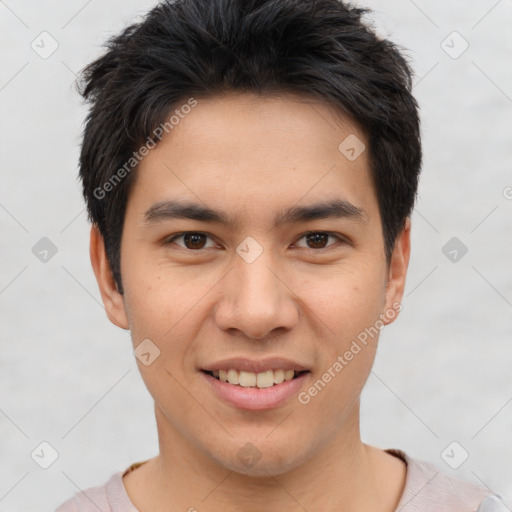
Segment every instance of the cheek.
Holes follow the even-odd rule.
[[[316,379],[306,391],[299,403],[310,408],[313,416],[313,411],[328,417],[336,425],[345,419],[345,414],[351,409],[348,405],[356,400],[366,381],[371,370],[376,352],[379,334],[378,323],[385,299],[385,270],[374,264],[345,266],[327,279],[309,279],[301,287],[313,313],[307,313],[313,318],[320,319],[317,323],[321,330],[318,337],[318,342],[321,346],[321,360],[317,369]]]
[[[157,385],[156,372],[166,381],[171,378],[167,372],[178,378],[183,379],[183,373],[195,369],[194,362],[195,343],[204,318],[204,307],[205,297],[216,281],[203,276],[194,275],[188,270],[165,269],[162,265],[152,266],[148,265],[128,274],[125,283],[125,305],[130,324],[132,340],[135,350],[142,341],[148,339],[158,348],[159,355],[150,368],[140,364],[139,367],[144,380],[149,379]]]
[[[314,278],[303,280],[297,280],[296,289],[302,290],[302,295],[310,308],[325,328],[325,332],[331,339],[336,340],[336,349],[341,349],[349,341],[366,328],[372,326],[377,321],[385,303],[385,273],[378,266],[367,264],[358,267],[347,265],[336,270],[328,276],[323,276],[322,279]]]
[[[352,414],[369,375],[375,358],[380,331],[375,328],[376,309],[372,315],[366,304],[364,309],[356,307],[352,309],[345,305],[336,309],[340,316],[334,327],[335,334],[326,330],[326,337],[319,340],[322,355],[314,377],[307,388],[297,396],[299,405],[310,420],[312,429],[322,429],[327,437],[338,431]]]
[[[168,332],[169,336],[175,326],[193,310],[193,305],[199,301],[202,287],[204,287],[204,283],[198,287],[198,283],[190,282],[179,269],[171,272],[165,270],[162,265],[154,265],[147,262],[140,264],[126,262],[127,272],[125,272],[126,279],[124,281],[126,293],[125,304],[130,321],[133,326],[132,333],[136,339],[141,336],[163,340]]]
[[[197,325],[187,296],[179,286],[163,286],[164,279],[151,279],[148,273],[140,272],[141,279],[133,277],[126,281],[125,303],[130,322],[132,342],[137,363],[141,376],[151,396],[162,409],[167,411],[178,410],[185,416],[193,406],[187,394],[183,389],[184,375],[186,368],[186,354],[188,353],[187,336],[193,336]]]

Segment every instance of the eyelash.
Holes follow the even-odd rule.
[[[347,239],[336,233],[323,231],[310,231],[303,234],[298,240],[301,240],[307,236],[317,234],[326,235],[330,237],[336,238],[341,244],[346,245],[351,243]],[[163,245],[167,246],[173,243],[177,239],[181,238],[187,234],[192,235],[203,235],[213,240],[213,237],[206,233],[202,232],[190,231],[186,231],[188,232],[183,232],[173,235],[169,238],[165,239]],[[326,250],[333,247],[334,243],[326,247],[317,249],[313,248],[304,247],[300,248],[308,250],[315,252],[318,252]],[[209,248],[193,249],[188,249],[187,247],[179,246],[181,248],[187,251],[194,252],[200,252]]]

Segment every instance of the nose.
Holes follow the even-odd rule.
[[[250,263],[237,255],[234,262],[234,267],[224,278],[221,282],[221,295],[215,311],[215,321],[221,330],[241,333],[248,338],[258,340],[267,339],[273,335],[273,331],[291,330],[298,320],[299,316],[296,299],[283,271],[279,271],[279,267],[273,258],[270,251],[264,251],[259,257]]]

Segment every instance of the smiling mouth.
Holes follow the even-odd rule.
[[[223,370],[204,371],[209,375],[221,381],[235,386],[259,388],[268,388],[296,378],[309,371],[279,370],[270,370],[257,373],[254,372],[240,371],[233,369]]]

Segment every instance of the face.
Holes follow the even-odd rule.
[[[248,474],[279,474],[297,467],[342,439],[351,440],[358,436],[359,397],[374,360],[379,328],[397,317],[409,254],[409,225],[398,238],[390,263],[386,262],[381,221],[366,149],[356,158],[366,141],[362,131],[324,104],[294,96],[259,97],[247,94],[233,94],[201,100],[142,161],[127,206],[121,249],[121,271],[125,293],[119,296],[113,285],[99,235],[93,230],[90,250],[108,315],[115,324],[130,330],[142,377],[155,402],[160,439],[183,445],[192,453],[232,470]]]

